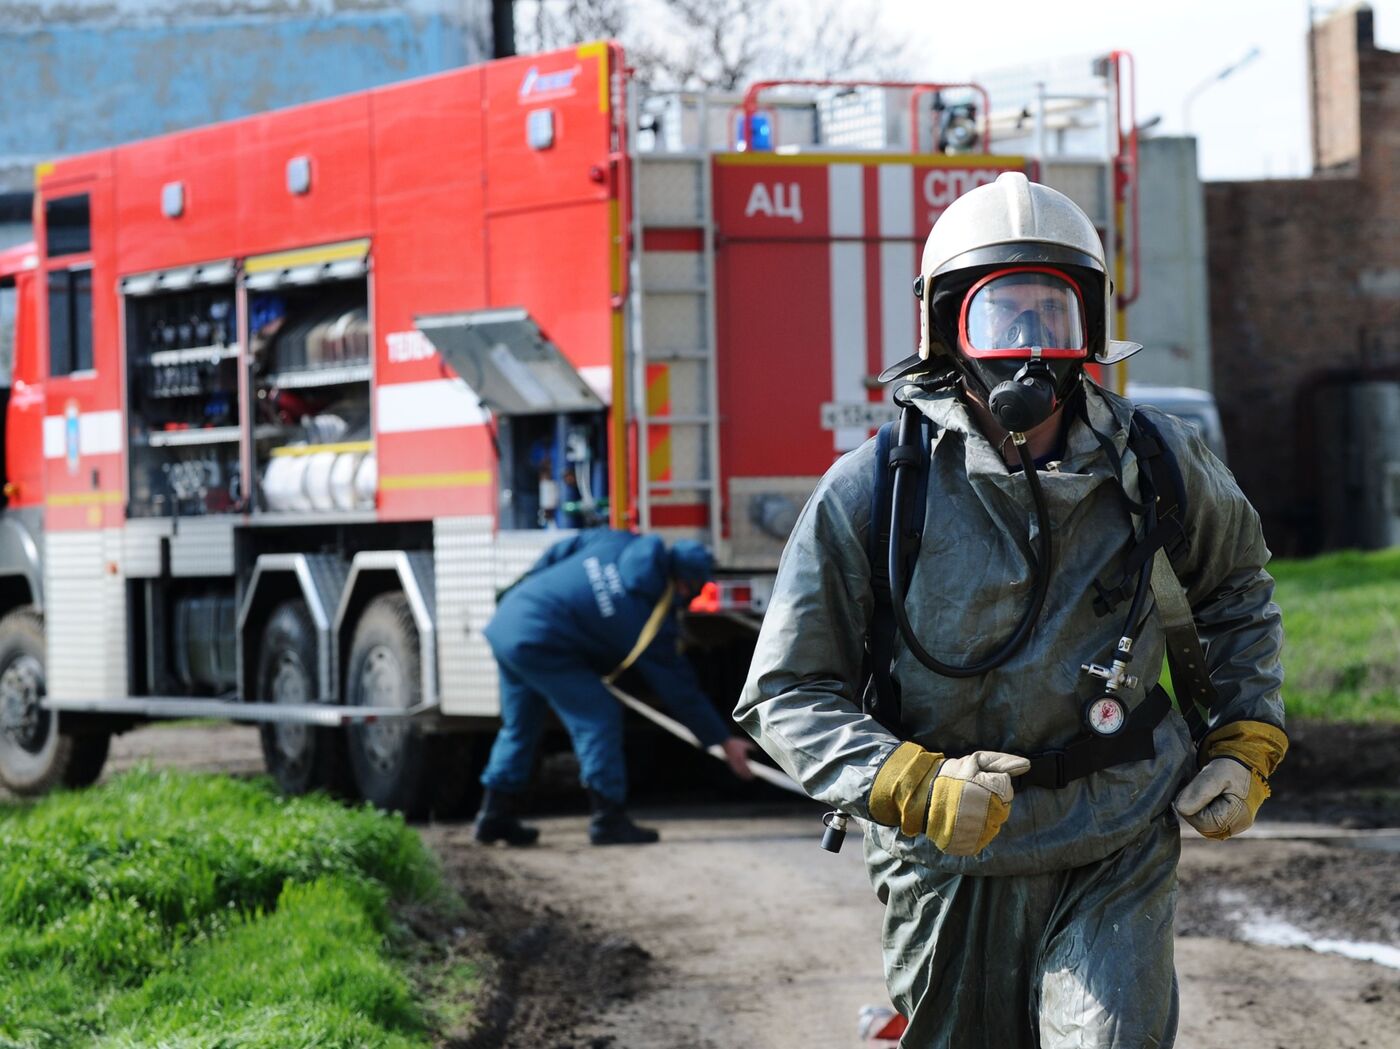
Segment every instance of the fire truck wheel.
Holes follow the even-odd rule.
[[[398,592],[379,595],[368,603],[355,629],[346,681],[348,705],[408,709],[418,704],[421,697],[421,664],[417,630],[406,598]],[[349,731],[349,754],[355,782],[363,797],[381,808],[399,811],[412,818],[422,817],[428,799],[424,787],[428,748],[423,733],[406,719],[389,718],[352,726]]]
[[[266,702],[297,704],[315,703],[321,694],[315,626],[303,601],[296,599],[279,604],[268,620],[262,636],[257,665],[257,699]],[[345,796],[351,792],[344,732],[304,725],[271,723],[260,726],[260,736],[265,765],[283,793],[296,795],[320,788]]]
[[[38,705],[45,693],[45,638],[42,618],[31,609],[18,609],[0,618],[0,782],[19,795],[39,795],[59,786],[77,787],[89,785],[97,779],[105,761],[110,735],[98,732],[78,735],[62,731],[57,713],[44,710]]]

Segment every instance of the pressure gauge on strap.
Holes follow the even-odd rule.
[[[1113,695],[1105,694],[1090,701],[1086,706],[1084,712],[1084,720],[1089,729],[1099,736],[1114,736],[1123,729],[1127,720],[1126,708],[1120,700]]]

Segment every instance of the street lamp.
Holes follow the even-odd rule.
[[[1183,105],[1183,131],[1188,135],[1191,130],[1191,109],[1197,97],[1211,86],[1229,77],[1250,63],[1261,54],[1260,47],[1254,46],[1239,59],[1196,85],[1186,94]]]

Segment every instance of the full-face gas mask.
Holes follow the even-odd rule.
[[[1017,266],[995,270],[975,282],[964,297],[958,321],[957,350],[965,371],[995,418],[1009,432],[1027,432],[1048,419],[1075,387],[1088,352],[1082,293],[1075,281],[1062,271],[1040,266]]]

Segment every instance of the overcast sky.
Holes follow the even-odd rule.
[[[1301,176],[1309,172],[1306,38],[1309,5],[1307,0],[1176,0],[1167,4],[1133,0],[881,0],[890,26],[905,27],[918,44],[916,67],[920,78],[958,81],[985,70],[1119,49],[1131,51],[1138,63],[1139,85],[1137,108],[1139,123],[1160,114],[1162,133],[1182,132],[1184,102],[1194,88],[1258,47],[1259,55],[1232,75],[1199,92],[1190,110],[1191,129],[1198,137],[1200,172],[1206,180]],[[1400,0],[1373,0],[1376,42],[1381,48],[1400,49]],[[1320,14],[1343,5],[1314,3]]]

